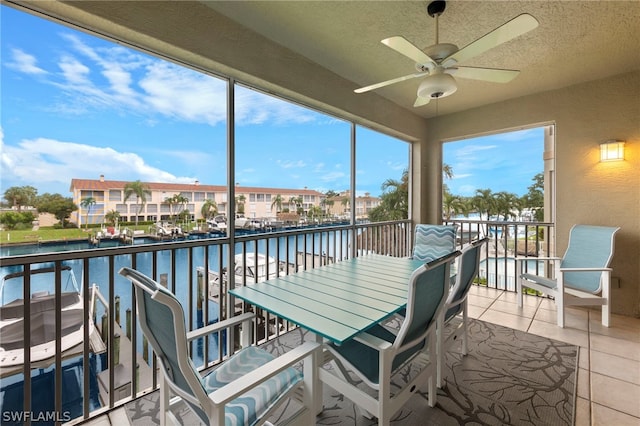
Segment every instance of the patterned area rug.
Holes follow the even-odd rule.
[[[426,391],[418,391],[392,419],[393,425],[573,425],[578,347],[478,320],[471,320],[469,332],[469,354],[463,357],[455,347],[447,353],[443,388],[438,391],[436,408],[428,407]],[[363,417],[350,401],[329,387],[325,385],[323,391],[324,411],[317,419],[317,425],[376,425],[377,420]],[[126,412],[132,424],[137,425],[159,424],[158,413],[158,392],[154,392],[126,405]],[[314,337],[301,330],[295,330],[266,345],[266,349],[275,354],[280,354]],[[183,424],[199,424],[194,415],[185,408],[177,413]],[[408,370],[394,377],[394,381],[407,381],[413,372]],[[289,407],[285,405],[273,420],[286,416]]]

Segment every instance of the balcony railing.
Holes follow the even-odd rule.
[[[79,421],[93,417],[156,389],[158,385],[157,364],[137,324],[133,290],[129,282],[117,273],[122,266],[133,267],[152,277],[177,295],[185,309],[185,321],[189,330],[251,308],[227,299],[227,288],[316,267],[369,252],[383,253],[394,256],[409,256],[411,251],[411,221],[383,223],[317,227],[268,233],[168,242],[145,243],[89,250],[51,251],[64,249],[39,245],[35,254],[2,257],[2,275],[23,273],[22,288],[6,298],[5,303],[18,299],[29,301],[36,290],[35,271],[44,267],[53,269],[50,302],[51,319],[47,325],[55,339],[51,344],[52,358],[32,361],[29,339],[24,338],[18,351],[24,362],[12,366],[7,352],[0,353],[4,358],[0,373],[2,378],[3,412],[10,411],[16,423],[28,423],[32,420],[44,420],[56,422]],[[75,274],[81,291],[83,325],[77,345],[62,351],[63,339],[67,332],[61,308],[65,304],[61,271],[69,269]],[[235,347],[234,335],[212,336],[191,343],[192,356],[198,368],[204,369],[216,364]],[[290,329],[293,325],[258,311],[253,342],[260,343]],[[22,336],[31,336],[31,317],[41,306],[17,301],[22,319]],[[234,265],[229,267],[229,250],[233,246]]]
[[[458,226],[458,243],[460,247],[478,238],[489,237],[488,241],[485,245],[480,265],[479,276],[481,283],[489,287],[510,291],[515,291],[515,272],[516,258],[544,256],[555,256],[554,228],[553,223],[533,222],[496,221],[461,219],[445,220],[445,224]],[[552,269],[549,262],[542,262],[530,261],[525,264],[525,271],[551,277]]]
[[[19,413],[32,413],[30,418],[37,418],[38,410],[45,411],[41,416],[57,421],[80,421],[103,413],[158,388],[157,363],[137,325],[133,290],[129,282],[117,273],[122,266],[133,267],[152,277],[177,295],[184,305],[186,326],[191,330],[253,307],[240,303],[227,296],[227,288],[308,269],[371,252],[395,256],[411,255],[413,232],[410,220],[391,222],[309,228],[268,233],[168,242],[142,243],[117,247],[41,253],[3,257],[2,274],[24,272],[24,285],[18,297],[28,301],[32,297],[32,273],[40,267],[53,267],[55,275],[54,307],[62,306],[61,290],[63,285],[60,271],[69,266],[78,278],[82,293],[83,337],[77,347],[62,353],[63,320],[60,314],[55,314],[51,324],[55,336],[54,355],[48,362],[32,362],[27,338],[23,345],[24,364],[0,368],[6,410]],[[458,244],[462,246],[479,236],[492,236],[486,245],[481,274],[488,286],[513,290],[513,279],[508,275],[514,254],[534,255],[550,252],[551,224],[456,220],[450,222],[459,225]],[[191,344],[192,357],[198,368],[206,369],[219,362],[235,348],[235,335],[212,335]],[[256,317],[254,343],[261,343],[291,329],[295,326],[258,310]],[[31,335],[31,303],[23,305],[24,336]],[[54,403],[47,408],[40,408],[42,394]],[[29,423],[29,417],[19,417],[20,422]],[[18,406],[6,406],[10,399]],[[229,258],[235,263],[229,268]]]

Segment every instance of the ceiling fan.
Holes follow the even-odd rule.
[[[437,0],[430,3],[427,8],[428,14],[436,20],[435,31],[435,44],[421,50],[402,36],[395,36],[380,41],[384,44],[416,62],[416,68],[418,72],[364,87],[355,90],[356,93],[362,93],[414,78],[425,77],[418,87],[417,98],[413,107],[418,107],[428,104],[431,99],[437,99],[451,95],[458,89],[453,75],[458,77],[492,82],[503,83],[509,82],[520,73],[516,70],[459,66],[458,64],[477,55],[534,29],[538,26],[538,21],[532,16],[525,13],[516,17],[459,50],[455,44],[445,43],[439,43],[438,24],[438,17],[445,11],[446,1]]]

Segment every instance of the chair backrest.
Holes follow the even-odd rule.
[[[184,399],[204,422],[208,424],[208,418],[203,409],[203,404],[207,403],[208,397],[197,372],[189,357],[183,308],[181,304],[172,293],[145,275],[133,269],[125,267],[118,272],[131,281],[134,285],[139,322],[142,330],[160,361],[166,379],[172,390]]]
[[[450,280],[450,264],[461,252],[455,251],[445,256],[428,263],[414,271],[411,275],[408,290],[406,314],[393,344],[399,354],[393,362],[393,368],[402,363],[425,345],[425,339],[443,307],[448,293]]]
[[[488,237],[473,242],[463,249],[458,261],[455,283],[450,292],[446,303],[445,322],[462,311],[464,302],[471,286],[478,273],[482,245],[488,241]]]
[[[455,251],[457,226],[422,224],[417,224],[415,227],[413,258],[427,262],[432,261]]]
[[[561,268],[605,268],[609,266],[614,253],[614,241],[615,233],[621,228],[615,227],[594,226],[588,225],[574,225],[570,232],[569,243],[561,263]],[[598,294],[601,290],[601,281],[603,272],[568,272],[564,274],[564,286]]]

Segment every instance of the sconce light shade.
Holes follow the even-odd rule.
[[[600,144],[600,162],[617,161],[624,160],[624,148],[625,142],[620,140],[609,140]]]

